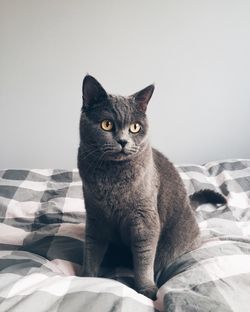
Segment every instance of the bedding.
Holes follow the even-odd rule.
[[[157,277],[157,282],[160,287],[157,296],[157,301],[154,302],[133,290],[133,273],[126,268],[115,268],[102,271],[102,277],[88,278],[76,276],[81,268],[85,219],[84,203],[81,188],[81,181],[77,170],[44,169],[40,170],[9,169],[0,171],[0,311],[89,311],[137,311],[236,311],[250,311],[250,160],[233,159],[229,160],[211,162],[204,165],[186,165],[177,167],[189,194],[207,188],[220,192],[227,198],[227,205],[217,207],[210,204],[205,204],[198,207],[196,213],[203,239],[202,247],[186,254],[162,270]]]

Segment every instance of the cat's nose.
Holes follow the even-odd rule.
[[[121,139],[116,141],[123,147],[121,148],[125,147],[125,145],[129,142],[127,140]]]

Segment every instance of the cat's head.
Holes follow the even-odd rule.
[[[84,157],[98,156],[104,160],[110,160],[121,161],[131,159],[140,153],[148,143],[148,124],[146,116],[147,105],[154,91],[154,85],[151,85],[136,93],[130,96],[117,96],[108,94],[98,81],[93,77],[88,75],[83,79],[82,93],[83,103],[80,124],[80,131],[81,145],[84,149],[86,154]]]

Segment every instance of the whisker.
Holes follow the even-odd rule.
[[[99,150],[96,148],[96,149],[89,151],[91,152],[81,153],[81,155],[87,154],[85,156],[80,159],[83,160],[87,158],[95,153],[97,153],[95,152]]]
[[[105,154],[105,152],[104,152],[97,161],[97,164],[93,171],[93,176],[94,174],[96,169],[101,168],[101,166],[103,162]]]
[[[89,170],[92,169],[93,169],[93,174],[94,173],[96,169],[97,169],[100,162],[101,161],[102,161],[106,153],[104,152],[103,152],[100,157],[99,156],[97,160],[95,159],[91,162],[86,171],[87,172],[91,171]],[[94,166],[95,164],[97,165],[93,168],[93,164]]]

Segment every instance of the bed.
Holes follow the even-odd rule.
[[[138,312],[147,311],[237,311],[241,312],[250,311],[250,160],[234,159],[210,162],[204,165],[186,165],[177,167],[189,193],[207,188],[220,192],[227,198],[227,205],[218,207],[208,204],[197,207],[196,214],[202,234],[203,243],[200,248],[184,255],[161,272],[158,278],[159,291],[155,303],[132,289],[133,273],[125,268],[114,268],[102,273],[102,277],[88,278],[77,276],[81,268],[85,220],[84,202],[82,196],[81,181],[77,170],[42,169],[26,170],[16,170],[12,169],[0,171],[0,311],[69,311],[73,312],[80,311],[94,312],[99,311],[134,311]]]

